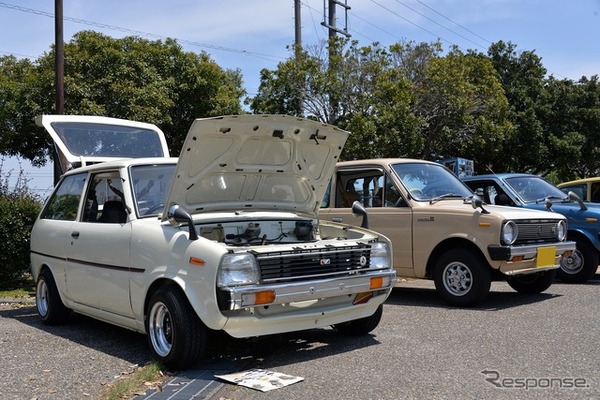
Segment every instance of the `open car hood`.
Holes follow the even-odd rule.
[[[37,125],[42,126],[47,130],[71,167],[78,167],[90,164],[125,158],[154,157],[169,157],[169,152],[163,132],[156,126],[151,124],[107,117],[71,115],[43,115],[36,118]],[[63,167],[63,172],[70,168]]]
[[[349,133],[330,125],[285,115],[242,115],[200,119],[195,120],[190,129],[181,152],[166,207],[175,204],[183,205],[191,214],[207,211],[275,210],[307,213],[316,215],[337,161]]]

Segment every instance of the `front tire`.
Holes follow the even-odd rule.
[[[36,286],[36,307],[39,315],[44,324],[49,325],[54,325],[62,323],[66,321],[70,314],[70,310],[63,304],[54,279],[50,269],[43,269],[38,278]]]
[[[489,269],[485,260],[480,256],[472,251],[462,248],[455,248],[447,251],[440,256],[437,261],[434,268],[434,282],[437,291],[444,300],[455,306],[470,306],[482,302],[487,296],[489,292],[491,284],[491,278]]]
[[[188,368],[200,358],[204,351],[206,343],[207,329],[200,320],[183,293],[177,287],[167,286],[160,289],[152,295],[149,303],[146,321],[146,329],[150,348],[154,358],[170,370],[180,370]]]
[[[597,270],[599,262],[599,257],[598,252],[594,246],[587,240],[583,238],[576,238],[576,249],[571,256],[561,258],[559,271],[557,273],[558,278],[567,283],[581,283],[585,282],[593,277]]]
[[[363,318],[339,324],[334,325],[334,328],[339,332],[345,335],[354,336],[358,336],[365,335],[369,333],[375,329],[378,325],[382,317],[383,308],[383,304],[380,304],[374,314],[368,317]]]
[[[520,293],[529,294],[537,294],[542,292],[549,288],[555,279],[557,270],[551,270],[549,271],[544,271],[536,273],[523,275],[518,275],[510,278],[506,281],[513,289]]]

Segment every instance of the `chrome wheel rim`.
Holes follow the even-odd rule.
[[[43,317],[47,316],[49,306],[48,291],[48,287],[45,279],[39,279],[36,289],[36,306],[39,314]]]
[[[451,294],[455,296],[462,296],[466,294],[471,290],[473,283],[473,277],[471,271],[465,264],[458,262],[452,262],[445,267],[443,271],[443,284],[446,290]]]
[[[170,313],[165,304],[161,302],[157,302],[153,306],[150,312],[149,319],[149,335],[154,349],[159,356],[164,357],[168,355],[172,348],[173,328]]]
[[[583,269],[584,265],[584,260],[582,255],[580,251],[576,250],[572,252],[571,256],[566,257],[562,257],[560,261],[560,266],[562,271],[568,274],[577,274]]]

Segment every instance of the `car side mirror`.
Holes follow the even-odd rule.
[[[473,208],[474,209],[481,208],[483,214],[489,214],[489,211],[484,208],[482,199],[476,194],[471,197],[471,204]]]
[[[358,201],[354,201],[352,205],[352,213],[356,215],[357,216],[362,216],[362,220],[361,227],[363,228],[367,228],[368,230],[368,219],[367,212],[364,206]]]
[[[574,192],[569,190],[568,195],[569,200],[576,201],[579,205],[581,210],[583,211],[587,210],[587,207],[580,197]]]
[[[196,231],[191,215],[182,207],[177,204],[169,207],[167,216],[168,220],[172,225],[176,226],[180,226],[186,224],[188,225],[189,235],[189,240],[196,240],[199,238]]]

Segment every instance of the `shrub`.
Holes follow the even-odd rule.
[[[0,184],[0,290],[14,289],[20,287],[26,279],[30,263],[30,233],[36,218],[41,208],[41,200],[30,192],[23,171],[21,171],[13,188],[9,188],[10,173],[4,175]],[[0,173],[2,173],[2,162],[0,162]]]

